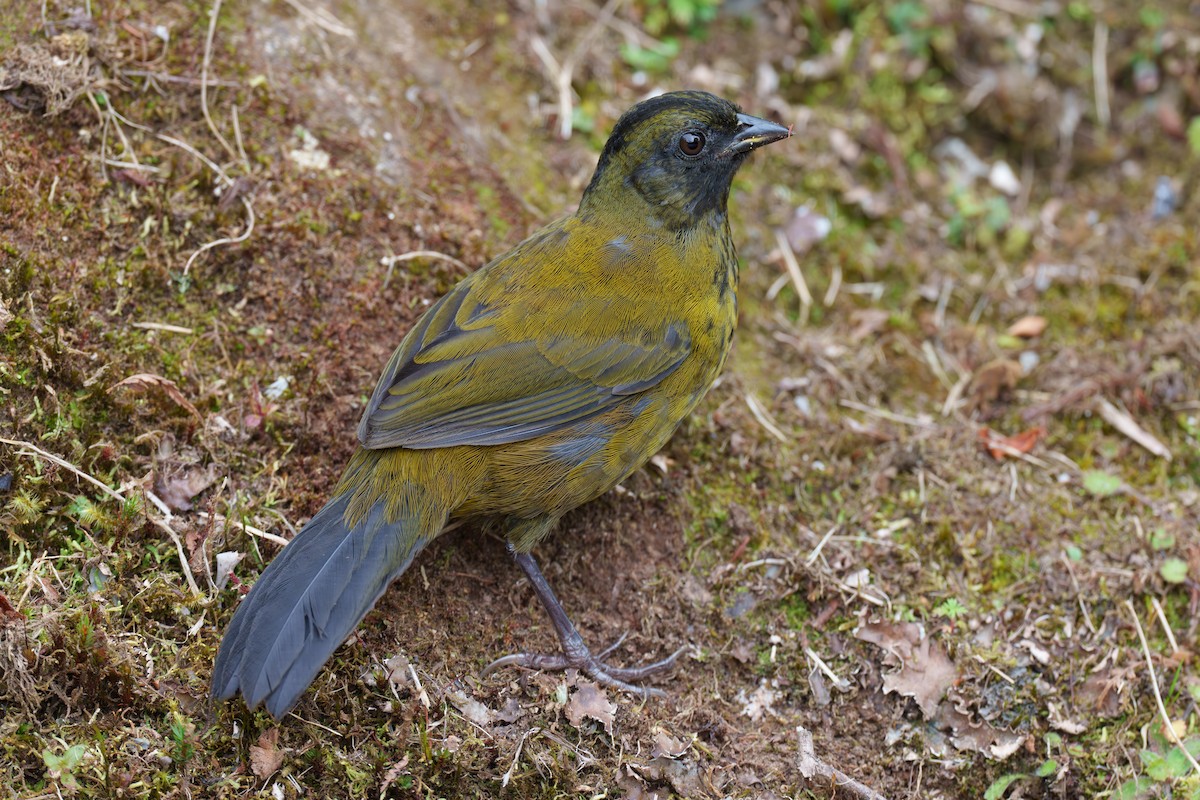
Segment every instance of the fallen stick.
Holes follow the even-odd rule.
[[[865,800],[887,800],[886,797],[821,760],[815,755],[812,734],[802,726],[796,726],[799,746],[798,765],[800,772],[806,779],[823,778],[832,782],[835,786],[852,792]]]

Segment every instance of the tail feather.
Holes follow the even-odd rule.
[[[378,502],[350,528],[344,519],[350,501],[349,493],[333,498],[268,566],[238,609],[224,637],[213,669],[212,694],[215,699],[227,699],[240,691],[251,709],[262,703],[276,719],[288,712],[335,650],[360,622],[393,580],[405,571],[419,550],[441,529],[445,517],[434,520],[413,516],[389,520],[383,499]]]

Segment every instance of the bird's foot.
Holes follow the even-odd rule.
[[[592,653],[571,621],[531,555],[517,551],[515,545],[510,542],[508,548],[515,561],[523,570],[551,620],[562,647],[562,653],[553,655],[525,653],[518,653],[497,659],[485,668],[483,676],[501,667],[516,666],[543,671],[575,669],[589,676],[600,684],[648,698],[652,696],[666,696],[662,690],[639,686],[635,684],[671,667],[687,648],[681,648],[664,660],[634,668],[610,667],[605,661],[625,640],[625,636],[598,654]]]
[[[610,666],[603,660],[616,650],[626,640],[624,634],[620,639],[598,654],[594,654],[580,641],[574,642],[560,654],[515,653],[496,659],[483,670],[484,677],[499,668],[514,666],[541,671],[555,671],[574,669],[589,676],[599,684],[648,698],[665,696],[663,690],[640,686],[636,683],[671,668],[677,660],[688,648],[682,647],[666,658],[640,667],[626,668]]]

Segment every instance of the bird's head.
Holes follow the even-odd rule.
[[[756,148],[790,136],[789,128],[741,113],[735,104],[703,91],[685,91],[665,94],[640,102],[625,113],[616,124],[604,148],[595,173],[582,199],[580,210],[584,213],[616,208],[648,215],[670,229],[681,229],[694,225],[712,212],[724,216],[732,178],[749,153]]]

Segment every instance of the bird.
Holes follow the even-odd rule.
[[[655,663],[628,669],[607,664],[608,650],[592,653],[530,553],[565,513],[606,493],[659,451],[712,385],[727,359],[736,323],[739,268],[727,215],[732,179],[751,151],[791,135],[791,128],[743,113],[734,103],[706,92],[677,90],[634,104],[615,124],[575,212],[548,225],[462,280],[417,320],[387,363],[357,427],[358,446],[328,502],[271,561],[238,606],[221,642],[210,681],[213,702],[241,694],[251,710],[261,704],[278,720],[291,710],[338,647],[425,546],[455,520],[486,517],[497,521],[509,551],[543,605],[560,640],[560,654],[517,653],[495,660],[484,672],[514,666],[538,670],[576,669],[603,685],[648,696],[663,692],[640,684],[671,666],[683,650]]]

